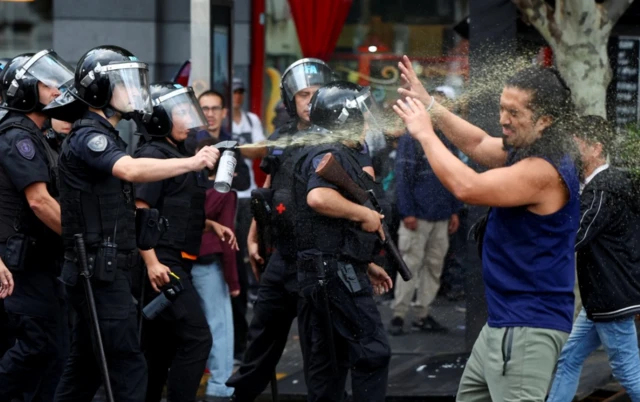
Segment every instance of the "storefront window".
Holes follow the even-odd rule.
[[[414,61],[416,69],[428,88],[444,85],[450,86],[458,94],[462,93],[468,74],[468,41],[453,31],[453,27],[468,15],[468,0],[437,0],[426,2],[418,2],[407,0],[353,0],[339,37],[328,62],[339,78],[363,85],[370,85],[377,100],[383,107],[387,107],[396,100],[396,91],[401,82],[397,64],[405,53]],[[305,55],[301,49],[294,19],[287,0],[269,0],[267,4],[266,33],[266,60],[269,78],[266,87],[266,108],[272,107],[279,98],[279,76],[290,63]],[[274,113],[267,109],[265,115]]]
[[[4,1],[0,0],[0,58],[12,58],[17,55],[30,52],[36,52],[43,49],[52,47],[53,42],[52,33],[53,28],[52,23],[52,0],[42,0],[27,2]]]

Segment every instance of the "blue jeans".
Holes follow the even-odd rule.
[[[222,267],[219,261],[206,265],[194,264],[191,272],[193,285],[200,297],[201,302],[213,339],[213,345],[209,354],[207,365],[211,375],[207,384],[206,392],[207,396],[230,397],[235,389],[227,387],[225,383],[232,374],[233,364],[234,336],[231,303],[228,287],[225,281]]]
[[[613,374],[623,387],[633,402],[640,402],[640,360],[637,335],[633,317],[611,322],[593,322],[587,318],[585,310],[583,308],[573,326],[572,332],[563,348],[559,359],[556,373],[547,402],[570,402],[574,397],[578,387],[579,379],[583,363],[588,356],[602,344],[607,353]]]

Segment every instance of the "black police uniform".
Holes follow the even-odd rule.
[[[118,135],[118,131],[104,118],[94,112],[87,112],[82,119],[77,121],[63,144],[59,162],[59,175],[63,238],[65,250],[61,279],[65,284],[69,300],[78,314],[73,327],[73,337],[70,355],[56,393],[55,401],[91,402],[102,380],[83,283],[79,280],[79,266],[74,246],[74,234],[83,233],[90,267],[93,272],[92,285],[114,397],[118,401],[144,401],[147,382],[147,366],[138,342],[137,311],[131,292],[131,268],[136,264],[138,256],[135,232],[135,206],[132,191],[132,184],[121,180],[112,175],[113,166],[121,158],[125,156],[126,144]],[[104,262],[103,254],[108,248],[108,242],[117,244],[116,269],[111,272]]]
[[[305,375],[308,392],[308,401],[343,401],[347,371],[351,371],[353,401],[384,401],[386,391],[390,348],[373,295],[367,272],[368,264],[372,259],[377,247],[377,235],[363,232],[356,224],[349,221],[322,216],[314,211],[304,202],[296,203],[296,222],[295,229],[299,288],[302,297],[298,319],[304,335],[311,343],[306,352],[305,361]],[[362,169],[356,151],[340,145],[313,147],[302,155],[298,170],[303,180],[295,182],[293,191],[297,200],[306,200],[306,194],[313,189],[325,187],[339,190],[314,172],[325,153],[331,152],[351,178],[365,187],[374,189],[375,184]],[[324,288],[326,295],[319,283],[319,269],[325,270],[326,280]],[[332,364],[332,347],[335,353],[336,365]],[[343,272],[344,282],[339,272]]]
[[[9,112],[0,122],[0,152],[3,156],[0,160],[0,250],[5,263],[12,272],[15,284],[14,293],[4,301],[4,307],[14,328],[17,342],[0,359],[0,401],[8,401],[24,392],[29,394],[27,400],[36,399],[46,401],[51,401],[63,363],[61,358],[64,353],[60,348],[64,343],[62,328],[63,315],[61,286],[56,279],[62,258],[60,237],[35,216],[23,192],[30,185],[40,182],[47,184],[47,189],[53,197],[57,194],[55,173],[56,155],[49,147],[41,131],[32,120],[17,112]]]
[[[197,173],[191,172],[159,182],[135,184],[136,199],[146,202],[152,208],[157,208],[168,221],[168,228],[155,249],[158,260],[180,278],[183,289],[170,306],[154,319],[143,323],[142,344],[149,369],[149,381],[146,401],[160,401],[164,385],[168,381],[168,399],[172,401],[194,401],[212,344],[212,337],[198,296],[192,284],[191,273],[193,261],[198,256],[205,222],[204,207],[208,180],[203,171]],[[164,138],[148,142],[136,151],[135,156],[162,159],[188,156],[186,152],[181,152]],[[145,283],[145,305],[158,296],[146,278]]]
[[[297,316],[298,292],[296,272],[294,243],[292,232],[274,227],[273,239],[276,243],[275,248],[261,277],[257,298],[253,310],[253,317],[249,327],[248,346],[244,355],[243,363],[232,377],[227,381],[226,385],[235,388],[235,401],[252,401],[263,392],[270,380],[286,344],[293,319]],[[299,148],[270,147],[268,156],[264,160],[261,167],[266,173],[271,175],[271,189],[274,193],[273,213],[282,215],[291,204],[278,195],[289,188],[289,180],[295,153]],[[293,138],[297,132],[297,121],[292,121],[272,134],[269,140],[275,140],[288,137]]]

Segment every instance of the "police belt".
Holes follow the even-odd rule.
[[[128,253],[117,253],[117,268],[124,271],[128,271],[132,268],[136,266],[138,262],[138,256],[139,254],[137,250],[133,250]],[[95,264],[96,258],[96,252],[91,251],[87,250],[87,261],[90,267],[91,272]],[[66,251],[64,255],[65,260],[73,261],[74,263],[78,262],[77,254],[74,249],[74,251]]]
[[[368,268],[368,263],[358,261],[343,255],[337,256],[333,254],[317,254],[319,255],[301,257],[300,255],[296,258],[298,270],[304,277],[312,277],[317,275],[317,269],[315,262],[319,259],[327,263],[325,273],[326,277],[329,278],[337,276],[338,266],[339,263],[346,264],[351,264],[357,271],[366,272]]]

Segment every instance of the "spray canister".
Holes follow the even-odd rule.
[[[226,193],[230,191],[232,182],[234,176],[235,168],[237,163],[234,152],[230,150],[225,150],[222,155],[219,162],[218,171],[217,169],[214,185],[215,190],[221,193]]]

